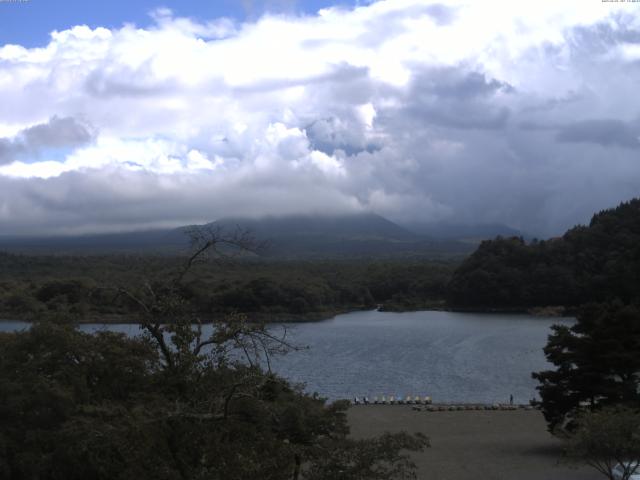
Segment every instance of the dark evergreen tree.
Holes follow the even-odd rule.
[[[610,405],[623,405],[640,408],[640,309],[636,306],[623,305],[619,303],[606,304],[592,304],[584,307],[577,318],[577,323],[572,326],[554,326],[544,353],[549,361],[557,369],[533,373],[533,377],[541,383],[538,388],[541,398],[541,407],[551,431],[564,428],[572,429],[576,416],[583,408],[596,409]]]

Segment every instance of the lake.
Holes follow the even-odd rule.
[[[512,394],[516,403],[526,403],[536,395],[536,383],[531,377],[531,372],[550,367],[542,352],[552,324],[572,324],[575,320],[524,315],[462,313],[427,311],[401,313],[369,311],[339,315],[332,319],[315,323],[293,323],[272,326],[276,330],[287,328],[288,338],[298,345],[310,347],[272,360],[273,369],[292,381],[305,383],[307,392],[316,392],[331,399],[389,395],[430,395],[434,402],[476,402],[481,403],[507,402]],[[83,331],[91,331],[106,328],[132,335],[139,333],[138,325],[107,325],[88,324],[80,326]],[[0,330],[5,331],[29,327],[25,322],[0,322]]]

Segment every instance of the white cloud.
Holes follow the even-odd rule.
[[[129,24],[119,29],[76,27],[52,33],[49,44],[39,49],[6,44],[0,50],[0,221],[3,231],[49,231],[53,229],[103,229],[207,219],[222,215],[373,209],[397,219],[449,219],[453,221],[502,221],[534,232],[556,233],[596,210],[638,193],[639,169],[631,143],[594,130],[598,125],[624,125],[626,138],[633,138],[640,110],[630,99],[637,97],[640,13],[632,4],[577,0],[529,2],[453,0],[439,3],[417,0],[383,0],[352,9],[330,8],[311,16],[267,15],[245,24],[228,19],[177,19],[169,9],[152,11],[155,24],[145,30]],[[91,141],[67,145],[65,151],[25,147],[22,133],[53,118],[70,119],[91,131]],[[574,198],[581,208],[565,209],[566,198]]]

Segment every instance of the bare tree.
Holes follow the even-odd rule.
[[[186,233],[190,239],[190,251],[182,265],[166,278],[143,279],[143,286],[135,291],[129,288],[117,287],[117,294],[131,301],[137,308],[140,329],[156,343],[166,369],[184,370],[196,365],[205,358],[216,367],[241,359],[249,367],[262,367],[271,373],[271,357],[275,354],[282,354],[299,348],[289,341],[286,327],[278,334],[270,330],[264,322],[250,321],[245,314],[237,313],[215,318],[208,334],[203,328],[204,323],[199,312],[191,306],[185,294],[185,282],[198,265],[207,264],[220,268],[226,263],[244,256],[254,255],[265,248],[265,244],[258,243],[249,231],[236,227],[233,231],[228,231],[219,226],[192,227]],[[240,384],[232,388],[232,395],[240,395]]]

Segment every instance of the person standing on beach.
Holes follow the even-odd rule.
[[[513,399],[514,401],[513,397],[513,396],[514,395],[510,394],[510,405],[513,405]]]

